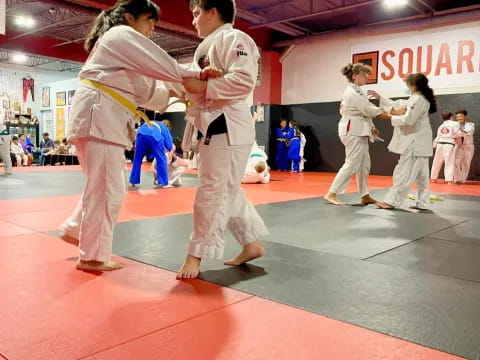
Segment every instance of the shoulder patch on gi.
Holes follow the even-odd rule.
[[[239,44],[236,46],[236,50],[237,56],[248,56],[248,54],[245,50],[245,48],[243,44]]]

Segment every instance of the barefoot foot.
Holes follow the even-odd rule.
[[[264,247],[257,240],[256,242],[245,245],[240,253],[233,259],[224,262],[225,265],[237,266],[242,264],[260,257],[264,256],[265,252]]]
[[[381,209],[389,210],[393,210],[394,208],[395,207],[387,203],[383,202],[378,202],[374,204],[376,205],[376,206]]]
[[[80,270],[89,271],[111,271],[121,269],[123,266],[123,264],[119,262],[113,261],[112,260],[104,262],[94,261],[85,261],[79,260],[78,262],[77,260],[76,268]]]
[[[343,205],[345,204],[338,200],[335,193],[330,193],[329,191],[324,197],[325,200],[329,203],[335,205]]]
[[[64,233],[60,235],[60,240],[61,238],[64,242],[77,246],[79,246],[79,239],[76,238],[65,233]]]
[[[366,195],[362,196],[361,201],[361,205],[364,206],[371,204],[374,204],[378,202],[369,195],[369,194]]]
[[[196,257],[189,255],[187,255],[187,256],[184,263],[181,268],[177,274],[176,278],[179,279],[193,279],[198,277],[200,269],[201,258]]]

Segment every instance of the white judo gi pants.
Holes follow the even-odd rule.
[[[224,252],[224,236],[225,228],[228,228],[241,246],[260,240],[269,234],[263,221],[253,206],[246,198],[241,187],[241,182],[248,160],[252,145],[229,146],[227,134],[212,135],[209,145],[205,145],[202,138],[199,148],[200,159],[199,168],[199,183],[194,201],[193,222],[193,230],[188,251],[189,255],[201,258],[211,258],[222,259]]]
[[[427,209],[430,201],[429,184],[429,159],[426,155],[425,157],[414,156],[414,146],[413,142],[401,156],[393,172],[393,186],[389,191],[384,201],[385,202],[395,207],[400,207],[406,199],[409,192],[414,182],[415,182],[417,187],[416,206],[420,208]]]
[[[82,138],[74,141],[80,165],[87,178],[86,186],[80,200],[71,217],[66,220],[60,229],[66,234],[79,239],[80,259],[86,261],[94,261],[105,262],[110,260],[112,250],[113,230],[119,214],[125,194],[125,167],[124,146],[114,144],[92,138]]]
[[[4,165],[4,170],[6,174],[12,174],[12,164],[10,154],[11,140],[11,136],[9,135],[0,135],[0,156],[3,161]]]
[[[441,168],[444,163],[444,176],[446,181],[453,182],[454,177],[455,157],[455,144],[437,144],[435,154],[432,165],[431,174],[431,179],[438,180],[439,173]]]
[[[360,195],[364,196],[369,194],[368,185],[368,176],[370,172],[371,163],[369,151],[369,138],[366,136],[363,137],[359,136],[346,135],[339,137],[345,147],[345,162],[338,172],[329,190],[332,193],[343,193],[348,185],[353,174],[355,174]]]
[[[466,182],[468,177],[471,163],[474,154],[474,150],[475,150],[473,145],[457,145],[455,151],[455,162],[454,177],[455,181],[462,182]]]
[[[22,166],[20,165],[27,166],[28,164],[28,157],[27,155],[23,153],[24,154],[15,154],[16,162],[17,162],[17,166]]]

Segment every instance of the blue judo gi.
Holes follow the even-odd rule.
[[[139,127],[136,138],[134,160],[129,183],[135,185],[140,183],[140,178],[142,161],[145,156],[152,156],[156,159],[157,181],[159,185],[168,185],[168,169],[166,152],[171,151],[173,144],[173,140],[169,130],[162,122],[156,121],[152,121],[152,125],[150,128],[146,123]]]
[[[276,130],[277,138],[276,136],[277,141],[276,164],[278,170],[285,171],[290,170],[290,164],[288,154],[288,147],[287,142],[283,141],[279,141],[278,139],[284,139],[288,141],[294,136],[294,128],[287,127],[283,129],[278,127]]]

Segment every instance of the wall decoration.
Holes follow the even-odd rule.
[[[53,138],[53,117],[52,110],[42,110],[41,112],[42,118],[42,122],[43,124],[42,129],[43,127],[43,132],[48,132]]]
[[[55,134],[55,139],[60,139],[65,137],[65,109],[63,108],[58,107],[56,110]],[[62,93],[65,94],[65,93],[66,92]]]
[[[65,106],[66,104],[66,92],[57,92],[56,95],[56,105],[59,106]]]
[[[256,122],[264,122],[264,106],[263,104],[259,102],[256,106],[256,110],[257,116]]]
[[[71,105],[72,104],[72,100],[75,94],[75,90],[72,90],[68,91],[68,105]]]
[[[372,69],[372,73],[367,80],[367,84],[378,84],[378,65],[379,51],[373,51],[369,52],[353,54],[352,61],[353,64],[357,63],[361,63],[370,66]]]
[[[42,89],[42,107],[50,107],[50,87],[46,86],[45,85]]]

